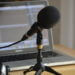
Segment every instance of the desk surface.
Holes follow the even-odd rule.
[[[75,57],[75,50],[70,48],[65,47],[67,46],[61,45],[54,45],[54,49],[58,51],[69,55]]]
[[[58,72],[62,74],[63,75],[75,75],[75,65],[66,65],[64,66],[57,66],[51,67],[54,69]],[[57,51],[59,51],[69,55],[75,57],[75,50],[74,50],[70,48],[68,48],[62,45],[54,45],[54,49]],[[14,72],[10,72],[9,75],[23,75],[23,71],[16,71]],[[45,72],[43,72],[42,75],[53,75],[53,74]],[[34,75],[34,72],[31,72],[26,75]]]

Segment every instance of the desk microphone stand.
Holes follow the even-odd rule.
[[[32,66],[28,69],[24,71],[24,75],[26,75],[27,72],[36,71],[35,75],[41,75],[42,72],[45,71],[53,73],[55,75],[62,75],[51,68],[52,67],[44,66],[42,63],[42,54],[41,50],[43,49],[42,40],[42,35],[41,31],[38,31],[37,34],[37,47],[38,51],[37,56],[37,63],[33,66]]]

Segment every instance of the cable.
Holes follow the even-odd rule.
[[[6,46],[0,47],[0,49],[12,46],[13,45],[17,44],[23,41],[21,40],[18,41],[13,43]]]

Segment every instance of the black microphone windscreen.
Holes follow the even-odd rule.
[[[46,7],[41,10],[40,11],[37,16],[37,20],[39,23],[41,28],[42,27],[46,29],[48,29],[54,26],[54,24],[56,24],[60,18],[60,14],[57,8],[53,6],[48,6]]]

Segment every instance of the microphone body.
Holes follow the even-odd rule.
[[[35,22],[31,27],[27,33],[23,35],[22,39],[20,40],[23,41],[27,39],[31,36],[39,31],[42,31],[42,28],[40,27],[38,22]]]

